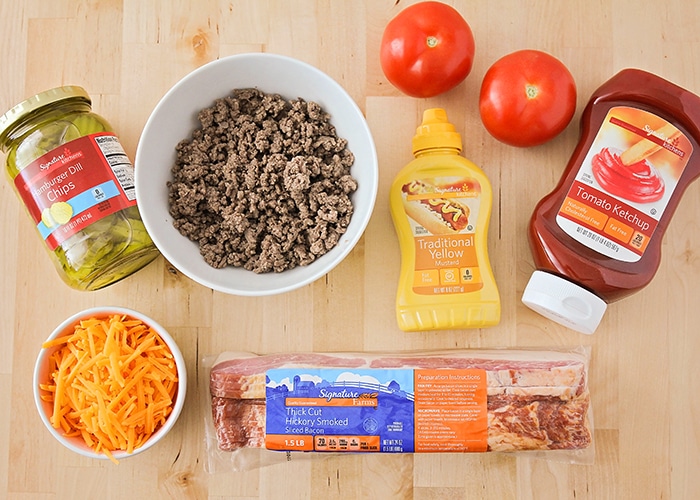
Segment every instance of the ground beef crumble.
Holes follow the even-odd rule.
[[[345,139],[338,137],[329,117],[318,104],[300,99],[288,101],[276,94],[266,94],[256,89],[237,89],[199,113],[200,127],[178,145],[176,163],[172,169],[173,179],[168,184],[170,213],[179,232],[199,245],[200,252],[208,264],[216,268],[231,266],[241,267],[258,273],[279,272],[312,262],[335,246],[347,229],[353,212],[351,197],[358,185],[349,172],[354,160]]]

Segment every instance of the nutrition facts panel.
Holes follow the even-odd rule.
[[[136,196],[134,182],[134,169],[132,164],[116,136],[110,135],[101,135],[94,138],[96,143],[102,152],[126,196],[129,201],[135,200]]]

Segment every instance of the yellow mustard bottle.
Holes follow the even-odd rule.
[[[463,141],[443,109],[433,108],[424,111],[422,124],[417,128],[412,145],[415,158],[397,174],[390,191],[390,207],[401,250],[401,268],[396,301],[397,324],[403,331],[418,331],[448,329],[477,328],[496,325],[500,320],[500,297],[488,256],[487,236],[492,206],[492,190],[489,180],[479,167],[460,155]]]

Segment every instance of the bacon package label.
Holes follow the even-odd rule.
[[[624,262],[636,262],[640,260],[662,216],[692,153],[692,146],[688,138],[674,125],[647,111],[625,106],[618,106],[610,109],[557,215],[557,224],[572,238],[606,256]]]
[[[272,450],[335,452],[382,452],[386,453],[487,451],[486,374],[484,370],[339,369],[273,369],[266,373],[266,422],[265,447]]]

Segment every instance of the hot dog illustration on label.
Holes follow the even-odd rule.
[[[459,192],[443,189],[422,180],[413,180],[403,186],[402,190],[404,194],[403,200],[405,210],[408,216],[433,234],[450,234],[462,231],[468,227],[470,211],[469,206],[453,198],[462,194]]]

